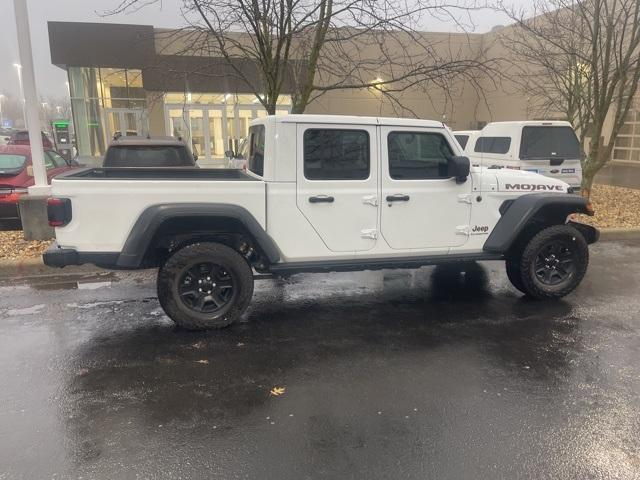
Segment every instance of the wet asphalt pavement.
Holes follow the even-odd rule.
[[[592,265],[580,289],[560,303],[542,303],[525,300],[509,286],[500,263],[481,264],[460,275],[446,268],[294,276],[289,280],[257,281],[253,305],[244,322],[219,332],[195,333],[177,330],[162,312],[154,295],[153,272],[106,274],[96,276],[40,278],[16,282],[0,281],[0,479],[240,478],[487,479],[545,478],[554,479],[640,479],[640,245],[604,243],[592,247]],[[281,396],[269,394],[275,386],[285,389]]]

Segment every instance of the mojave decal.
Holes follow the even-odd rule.
[[[563,186],[559,185],[540,184],[518,183],[505,183],[505,190],[530,191],[559,191],[561,192],[565,190]]]

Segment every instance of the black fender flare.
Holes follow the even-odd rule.
[[[173,204],[161,204],[150,206],[141,213],[131,230],[116,263],[117,267],[126,268],[138,268],[142,266],[143,260],[154,236],[163,223],[171,219],[188,217],[227,218],[239,221],[246,230],[254,239],[260,249],[266,256],[270,263],[277,263],[280,258],[279,250],[273,240],[266,232],[250,212],[244,208],[236,205],[215,203],[175,203]]]
[[[553,224],[565,224],[569,215],[576,213],[591,213],[587,207],[588,199],[572,194],[562,194],[542,193],[524,195],[512,200],[507,200],[500,209],[502,216],[485,242],[483,249],[486,253],[505,254],[525,229],[533,222],[542,220],[546,223]],[[599,238],[596,228],[588,227],[590,234],[588,240],[591,244]]]

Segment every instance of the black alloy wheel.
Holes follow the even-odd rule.
[[[199,313],[212,314],[219,312],[232,300],[236,290],[232,276],[221,266],[211,262],[202,262],[191,265],[186,268],[179,281],[178,291],[181,301],[186,307]]]
[[[542,284],[549,286],[555,286],[567,281],[573,275],[576,270],[577,256],[572,244],[563,240],[556,240],[543,245],[535,259],[534,271],[537,278]]]

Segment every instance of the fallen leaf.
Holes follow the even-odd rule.
[[[284,388],[286,387],[275,387],[271,389],[270,394],[274,396],[279,396],[284,394],[286,389]]]

